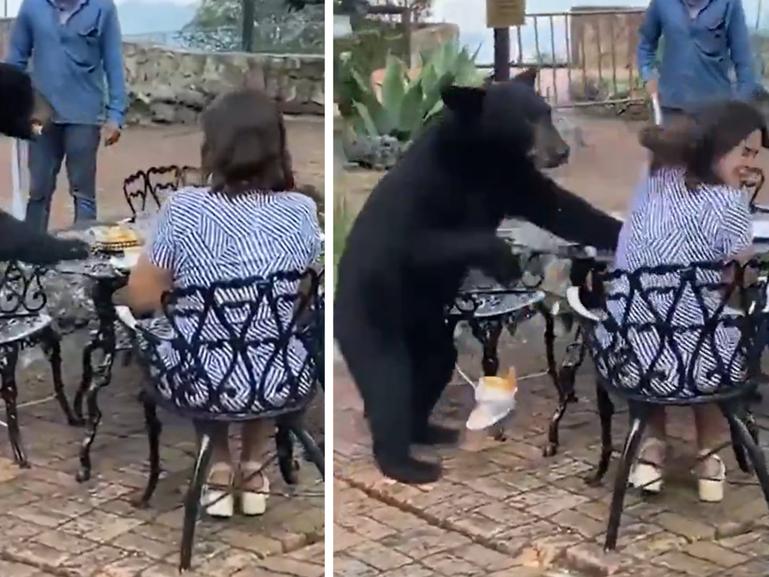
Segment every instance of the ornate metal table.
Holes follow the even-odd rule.
[[[447,321],[452,328],[463,321],[468,324],[474,337],[478,340],[483,348],[482,364],[484,375],[496,375],[499,365],[497,348],[502,329],[507,328],[512,337],[520,323],[540,314],[545,320],[544,338],[546,351],[547,371],[557,392],[558,402],[550,421],[547,443],[543,450],[545,456],[555,455],[559,444],[559,424],[569,404],[577,401],[575,386],[576,372],[584,360],[586,353],[580,329],[576,328],[559,366],[554,351],[556,327],[558,320],[569,332],[575,324],[565,298],[576,263],[608,262],[614,258],[611,254],[599,254],[587,248],[563,240],[526,222],[510,220],[497,233],[510,244],[512,252],[519,257],[523,277],[515,286],[503,287],[476,271],[471,271],[457,296],[455,303],[447,312]]]
[[[111,262],[110,255],[94,251],[87,260],[63,262],[56,265],[56,271],[64,275],[80,276],[89,280],[89,295],[92,301],[97,325],[91,333],[89,342],[82,351],[82,379],[73,403],[74,412],[77,418],[85,422],[86,432],[80,451],[80,467],[76,478],[81,482],[89,480],[91,476],[90,450],[95,438],[102,416],[98,403],[98,392],[110,383],[115,354],[125,350],[125,365],[130,361],[132,350],[132,336],[127,328],[119,322],[112,301],[113,293],[127,284],[128,271],[117,267]],[[58,234],[62,236],[92,240],[88,232],[92,227],[106,223],[83,222]],[[137,232],[146,234],[149,224],[146,220],[136,227]],[[83,409],[84,400],[87,412],[84,420]]]

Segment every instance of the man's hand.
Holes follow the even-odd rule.
[[[645,88],[647,93],[650,98],[658,94],[658,78],[650,78],[645,84]]]
[[[104,145],[108,147],[113,145],[117,143],[121,136],[121,130],[119,126],[112,122],[109,122],[103,126],[102,131],[102,136]]]

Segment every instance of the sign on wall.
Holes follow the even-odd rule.
[[[487,20],[487,27],[492,28],[506,28],[525,24],[525,0],[486,0]]]

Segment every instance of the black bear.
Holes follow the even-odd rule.
[[[50,107],[35,91],[27,74],[5,63],[0,63],[0,133],[19,139],[34,139],[35,127],[46,123],[51,114]],[[52,264],[61,260],[85,258],[88,254],[88,245],[78,240],[61,240],[40,232],[0,210],[0,261],[11,260],[18,260],[34,264]]]
[[[445,323],[445,309],[453,300],[469,267],[479,268],[506,284],[521,274],[507,244],[494,234],[504,217],[519,216],[563,238],[602,249],[615,249],[621,223],[559,186],[540,171],[566,162],[570,150],[553,125],[550,106],[534,91],[537,70],[528,70],[509,82],[490,84],[483,88],[449,87],[442,94],[446,110],[412,145],[405,155],[374,189],[351,229],[339,266],[335,310],[335,337],[361,394],[372,434],[374,456],[383,475],[407,483],[427,483],[440,478],[441,466],[420,461],[410,456],[410,444],[434,444],[457,441],[458,433],[429,423],[429,416],[452,375],[457,355],[452,336]]]

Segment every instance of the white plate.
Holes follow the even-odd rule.
[[[110,264],[115,268],[121,270],[130,270],[135,267],[141,254],[141,251],[126,251],[123,256],[114,256],[110,258]]]
[[[769,220],[765,219],[758,219],[754,220],[752,225],[753,233],[754,238],[761,239],[769,239]]]

